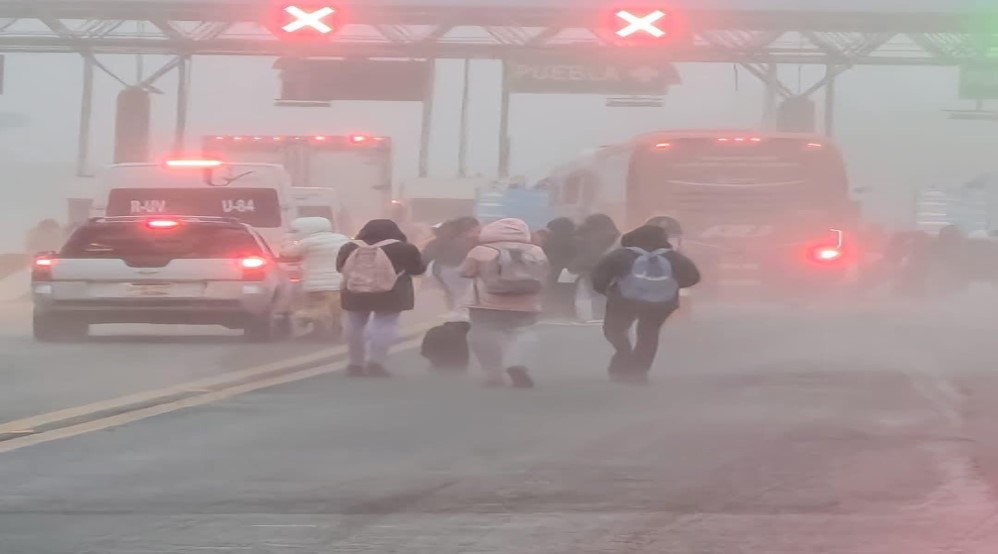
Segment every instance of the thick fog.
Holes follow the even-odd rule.
[[[904,225],[911,212],[911,191],[918,186],[961,182],[994,168],[992,148],[998,133],[995,122],[951,121],[944,109],[972,109],[972,102],[957,99],[957,68],[855,67],[840,77],[837,90],[836,138],[841,143],[854,187],[868,190],[863,198],[870,216],[891,225]],[[757,128],[763,106],[763,86],[754,76],[730,64],[678,64],[683,83],[670,89],[663,108],[606,108],[603,96],[514,95],[511,117],[513,173],[538,178],[556,164],[590,148],[623,140],[639,132],[670,128]],[[8,195],[22,207],[2,223],[8,241],[42,217],[63,218],[65,196],[86,196],[92,181],[71,178],[77,143],[82,64],[76,55],[14,54],[8,56],[4,92],[0,99],[0,162],[9,172]],[[203,134],[364,132],[392,137],[397,145],[395,179],[400,182],[416,174],[421,107],[416,103],[335,103],[330,108],[290,108],[273,106],[280,87],[272,58],[198,58],[194,62],[188,145],[195,148]],[[469,168],[473,174],[493,176],[496,172],[500,64],[489,59],[472,62]],[[455,175],[462,62],[458,60],[439,60],[429,171],[435,176]],[[900,11],[904,9],[928,11],[972,9],[983,2],[796,2],[758,1],[737,3],[742,8]],[[112,147],[114,98],[121,85],[98,71],[90,163],[92,171],[109,162]],[[175,94],[174,76],[169,75],[155,84],[164,93],[154,96],[154,151],[165,152],[171,145]],[[822,67],[782,66],[781,77],[792,90],[805,89],[822,76]],[[103,56],[102,60],[126,80],[135,78],[136,59],[128,56]],[[142,61],[147,75],[167,59],[149,56]],[[736,3],[717,1],[697,6],[728,7]]]

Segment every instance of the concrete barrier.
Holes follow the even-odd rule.
[[[15,302],[29,299],[30,295],[30,269],[27,265],[16,271],[15,271],[0,279],[0,302],[4,303]]]

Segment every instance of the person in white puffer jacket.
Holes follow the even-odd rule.
[[[340,249],[351,240],[346,236],[335,232],[330,221],[322,217],[302,217],[293,221],[289,232],[282,244],[281,257],[300,258],[302,266],[301,285],[306,297],[306,308],[296,316],[312,323],[314,334],[318,336],[338,338],[342,333],[340,293],[344,276],[337,271],[336,264]]]

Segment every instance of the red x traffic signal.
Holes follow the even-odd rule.
[[[621,7],[610,10],[606,13],[600,26],[600,30],[605,39],[616,44],[631,45],[642,45],[671,44],[683,41],[688,35],[681,21],[681,13],[664,6],[662,7]]]
[[[290,0],[286,2],[277,4],[272,8],[267,26],[278,38],[288,40],[313,40],[329,38],[336,34],[341,25],[341,14],[339,9],[332,5],[311,0],[299,2]]]

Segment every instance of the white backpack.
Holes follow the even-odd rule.
[[[357,247],[348,257],[342,270],[345,290],[359,294],[388,292],[393,290],[400,274],[396,273],[394,266],[383,248],[400,241],[392,239],[372,244],[368,244],[362,241],[353,241]]]

